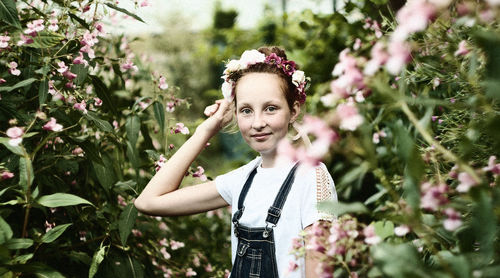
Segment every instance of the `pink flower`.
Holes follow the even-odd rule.
[[[57,32],[55,31],[59,30],[59,26],[57,25],[58,21],[56,18],[51,18],[49,21],[50,24],[48,28],[50,31]]]
[[[402,8],[398,11],[396,17],[399,25],[396,28],[391,38],[398,41],[403,41],[410,35],[416,32],[422,31],[427,28],[428,23],[433,20],[437,12],[436,6],[424,0],[413,0],[415,1],[410,1]]]
[[[384,46],[381,42],[377,42],[373,47],[371,50],[370,54],[371,56],[371,60],[367,62],[364,68],[363,73],[369,76],[371,76],[377,72],[379,70],[380,66],[385,64],[389,57],[388,53],[384,50]]]
[[[12,146],[18,146],[22,141],[22,135],[24,134],[24,130],[22,128],[16,126],[9,128],[6,132],[7,136],[10,138],[9,143]]]
[[[137,229],[132,229],[131,231],[133,235],[137,237],[141,237],[143,235],[141,231]]]
[[[155,170],[158,172],[167,160],[162,154],[161,154],[158,161],[156,162],[155,163]]]
[[[373,134],[372,138],[372,142],[376,144],[378,144],[380,141],[380,137],[385,137],[388,135],[382,130],[380,131],[379,131]]]
[[[1,178],[0,180],[3,180],[9,179],[14,177],[14,174],[11,172],[7,170],[5,171],[4,171],[0,174],[0,178]]]
[[[6,83],[6,80],[2,78],[0,78],[0,84],[2,84]]]
[[[265,62],[265,63],[270,64],[278,65],[281,66],[282,60],[282,58],[275,53],[271,53],[270,55],[266,57]]]
[[[6,48],[8,47],[8,43],[10,40],[12,38],[6,35],[4,36],[0,35],[0,48]]]
[[[289,264],[287,269],[287,273],[293,272],[298,269],[298,264],[294,261],[289,261]]]
[[[79,103],[75,103],[73,106],[73,108],[82,112],[85,114],[89,113],[88,112],[86,108],[86,105],[85,100],[83,100]]]
[[[388,72],[394,75],[399,74],[404,66],[411,60],[411,50],[408,44],[404,42],[392,41],[388,47],[388,53],[390,53],[390,56],[385,65]]]
[[[25,44],[30,44],[34,42],[35,41],[31,38],[33,37],[29,37],[22,34],[20,34],[20,36],[21,40],[16,43],[18,44],[16,45],[21,46]]]
[[[354,43],[353,46],[353,50],[358,50],[361,46],[362,43],[360,39],[358,38],[356,38]]]
[[[166,105],[166,111],[169,112],[174,112],[175,110],[175,103],[173,102],[167,102]]]
[[[53,222],[54,223],[50,223],[46,220],[44,224],[44,225],[46,228],[46,232],[47,232],[55,227],[57,225]]]
[[[363,117],[359,113],[357,107],[352,103],[344,103],[337,106],[335,114],[338,119],[340,119],[340,126],[339,124],[340,129],[353,131],[357,129],[364,121]]]
[[[170,246],[172,250],[176,250],[185,246],[186,245],[182,242],[180,242],[173,240],[170,241]]]
[[[204,175],[204,168],[200,166],[197,166],[197,171],[191,176],[200,178],[201,181],[206,181],[207,179],[206,175]]]
[[[452,208],[446,208],[444,212],[445,214],[448,218],[443,221],[443,225],[445,229],[449,231],[453,231],[455,230],[462,225],[460,214]]]
[[[164,90],[166,90],[168,87],[168,83],[167,85],[165,77],[161,76],[159,80],[159,86],[158,84],[159,89]]]
[[[18,64],[17,63],[13,61],[8,64],[9,70],[8,70],[12,75],[19,76],[21,73],[21,71],[17,69]]]
[[[197,274],[192,268],[188,268],[186,271],[186,277],[190,277],[198,275]]]
[[[318,252],[323,253],[327,250],[326,249],[322,242],[316,236],[312,236],[312,237],[308,242],[306,246],[306,249],[309,250],[313,250]]]
[[[167,260],[171,258],[171,255],[167,252],[165,247],[162,247],[160,250],[160,251],[165,259]]]
[[[456,188],[458,192],[463,192],[461,193],[467,192],[469,191],[471,187],[475,186],[478,184],[474,179],[472,176],[465,172],[461,172],[458,176],[458,179],[460,183]]]
[[[143,0],[140,5],[140,7],[144,7],[151,6],[151,4],[147,1],[149,0]]]
[[[102,102],[103,103],[101,99],[97,97],[94,97],[94,102],[95,106],[99,107],[102,106]]]
[[[33,37],[37,35],[37,32],[44,30],[44,24],[43,26],[44,21],[43,19],[39,19],[28,23],[27,26],[29,28],[24,31],[25,34],[28,34]]]
[[[496,156],[490,156],[488,162],[488,166],[481,169],[486,172],[492,172],[494,176],[498,176],[500,173],[500,163],[496,164],[495,165]]]
[[[363,233],[365,237],[364,242],[370,245],[373,245],[378,243],[381,242],[382,239],[378,236],[375,233],[375,229],[373,225],[371,223],[370,225],[364,228]]]
[[[128,71],[128,70],[132,69],[134,71],[138,71],[138,67],[135,65],[131,59],[127,59],[126,62],[120,65],[122,72]]]
[[[206,272],[213,272],[213,268],[211,264],[209,263],[204,267],[206,268],[204,268]]]
[[[456,56],[463,56],[469,53],[470,51],[467,47],[467,42],[464,40],[463,40],[459,43],[458,50],[453,54]]]
[[[175,130],[174,128],[174,133],[178,133],[185,134],[185,135],[189,134],[189,130],[186,126],[185,127],[183,123],[176,123]]]
[[[433,186],[430,182],[426,182],[421,185],[422,194],[420,207],[428,210],[435,211],[441,206],[449,202],[447,197],[445,196],[448,191],[448,186],[445,184],[441,184],[437,186]]]
[[[257,50],[253,49],[254,50],[248,50],[244,51],[240,58],[239,62],[240,62],[241,69],[246,69],[248,66],[264,62],[266,57],[265,58],[265,54],[262,53]]]
[[[45,124],[42,128],[45,130],[53,131],[57,132],[62,130],[63,128],[64,127],[60,124],[57,124],[56,119],[52,117],[51,117],[50,121]]]
[[[407,225],[400,225],[402,226],[395,227],[394,230],[395,235],[400,237],[404,236],[409,233],[410,229]]]
[[[127,203],[125,199],[120,195],[117,196],[117,201],[119,205],[124,207],[127,206]]]
[[[84,59],[83,52],[79,51],[79,56],[77,57],[73,60],[73,64],[83,64],[86,68],[88,65],[88,61]]]

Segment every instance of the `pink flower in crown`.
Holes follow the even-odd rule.
[[[444,212],[447,217],[448,218],[443,221],[443,225],[445,229],[449,231],[453,231],[455,230],[462,225],[461,217],[459,213],[455,210],[452,208],[446,208]]]
[[[459,43],[458,48],[458,49],[454,54],[454,56],[463,56],[469,53],[470,51],[467,47],[467,42],[464,40],[463,40]]]
[[[270,55],[266,57],[265,62],[265,63],[275,65],[278,67],[281,67],[282,65],[282,58],[275,53],[271,53]]]
[[[0,35],[0,48],[6,48],[8,47],[8,43],[10,40],[12,38],[6,35],[4,36]]]
[[[466,172],[462,172],[458,174],[458,179],[460,183],[456,188],[458,192],[460,192],[464,193],[469,191],[471,187],[478,185],[478,184],[472,176]]]
[[[296,70],[296,65],[294,61],[286,60],[282,62],[282,68],[285,73],[286,74],[290,76],[294,75],[293,74]]]
[[[206,181],[207,179],[206,175],[204,173],[204,168],[200,166],[197,166],[197,170],[194,174],[193,172],[193,177],[197,177],[200,178],[201,181]]]
[[[50,121],[45,124],[42,128],[45,130],[53,131],[57,132],[62,130],[63,128],[64,127],[60,124],[57,124],[56,119],[52,117],[51,117]]]
[[[22,73],[21,72],[18,68],[17,70],[18,65],[17,63],[13,61],[8,64],[9,70],[7,71],[13,75],[18,76]]]
[[[22,128],[16,126],[9,128],[6,132],[7,136],[10,138],[9,143],[12,146],[18,146],[22,141],[22,136],[24,135],[24,131]]]
[[[258,51],[259,50],[252,49],[254,50],[248,50],[244,51],[239,60],[241,68],[239,69],[245,69],[252,65],[264,62],[266,58],[265,54]]]
[[[11,172],[7,170],[8,171],[3,171],[0,175],[0,180],[4,180],[9,179],[14,177],[14,174]]]
[[[189,129],[182,123],[176,123],[175,130],[174,128],[174,133],[178,133],[185,134],[185,135],[189,134]]]

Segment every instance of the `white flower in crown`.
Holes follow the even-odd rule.
[[[223,83],[221,88],[224,98],[230,102],[232,101],[233,97],[232,93],[233,91],[233,81],[229,80],[231,81],[226,81]]]
[[[235,72],[241,69],[241,64],[239,60],[232,60],[228,62],[226,65],[226,69],[224,71],[224,75],[228,75],[230,73]]]
[[[241,69],[246,69],[249,65],[253,65],[255,64],[264,62],[266,57],[264,53],[262,53],[257,50],[253,49],[254,50],[247,50],[243,52],[239,61]]]
[[[293,73],[292,78],[292,82],[295,86],[299,86],[301,83],[305,82],[305,74],[304,72],[300,70],[297,70]]]

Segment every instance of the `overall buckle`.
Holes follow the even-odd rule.
[[[266,221],[266,225],[264,230],[263,235],[264,238],[268,238],[270,233],[273,229],[275,226],[276,228],[276,224],[273,224]],[[270,226],[272,227],[269,227]]]

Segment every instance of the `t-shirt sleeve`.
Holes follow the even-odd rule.
[[[232,193],[231,188],[232,190],[231,184],[233,184],[234,178],[233,171],[222,175],[217,176],[215,179],[216,188],[218,192],[225,201],[230,205],[232,205]]]
[[[304,228],[319,220],[333,221],[334,215],[328,212],[318,210],[317,205],[320,202],[329,200],[337,202],[337,196],[333,179],[327,169],[325,165],[322,163],[314,168],[313,167],[308,176],[307,186],[302,205],[303,208],[301,213],[302,223],[302,227]]]

